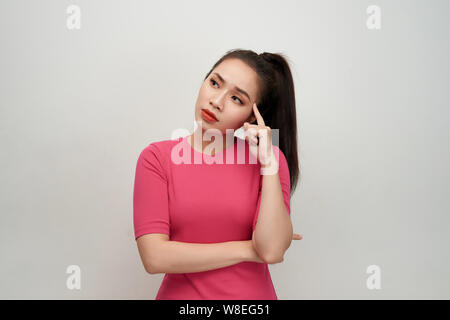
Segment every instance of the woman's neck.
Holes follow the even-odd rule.
[[[204,132],[199,132],[201,131],[197,130],[195,132],[188,137],[188,141],[191,146],[196,150],[202,153],[214,156],[215,153],[222,151],[234,144],[234,134],[233,132],[232,143],[227,143],[227,135],[221,135],[222,143],[222,150],[217,150],[217,148],[213,149],[214,154],[209,154],[204,152],[205,150],[210,144],[215,143],[216,136],[213,136],[213,139],[209,140],[204,140]],[[194,139],[197,137],[198,141],[199,142],[195,143],[194,144]],[[201,141],[201,149],[200,151],[198,147],[200,144],[200,139]],[[202,137],[198,137],[200,135]]]

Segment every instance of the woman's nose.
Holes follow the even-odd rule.
[[[210,102],[210,103],[213,107],[218,108],[220,107],[220,101],[219,101],[216,99],[212,99]]]
[[[223,100],[225,96],[225,93],[221,93],[223,94],[219,94],[212,99],[211,100],[210,102],[212,106],[217,108],[222,109],[223,104]]]

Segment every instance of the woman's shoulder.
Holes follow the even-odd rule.
[[[178,138],[170,139],[154,141],[149,143],[144,149],[157,150],[159,150],[163,152],[165,151],[169,151],[178,143],[180,143],[183,138],[181,137]]]
[[[169,139],[153,141],[146,145],[141,151],[140,156],[149,159],[158,159],[162,162],[165,162],[167,155],[170,155],[172,148],[177,144],[181,142],[182,138],[177,138],[173,139]]]

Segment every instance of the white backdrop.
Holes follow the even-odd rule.
[[[281,264],[269,266],[279,299],[383,299],[450,298],[449,172],[449,100],[448,96],[450,8],[449,1],[260,1],[108,1],[104,0],[40,1],[7,0],[0,2],[0,104],[0,241],[0,299],[154,299],[164,274],[148,275],[141,264],[133,232],[132,201],[135,166],[140,152],[151,142],[169,139],[176,128],[193,129],[194,106],[203,77],[227,50],[237,48],[284,53],[289,57],[295,82],[301,179],[290,204],[294,231],[303,235],[305,239],[293,242]],[[81,271],[81,288],[70,290],[66,285],[69,265],[78,265]],[[80,29],[68,27],[68,7],[75,4],[80,10]],[[378,266],[380,289],[367,287],[368,266]],[[371,5],[379,6],[380,29],[370,29],[374,16],[366,10]]]

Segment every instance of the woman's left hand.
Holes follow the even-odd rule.
[[[254,113],[257,123],[257,125],[250,124],[247,122],[244,123],[244,136],[250,146],[250,153],[254,155],[261,165],[261,173],[266,172],[266,174],[274,174],[278,172],[278,162],[275,157],[273,153],[271,129],[270,127],[266,126],[262,117],[257,108],[256,103],[253,103],[253,109]]]

